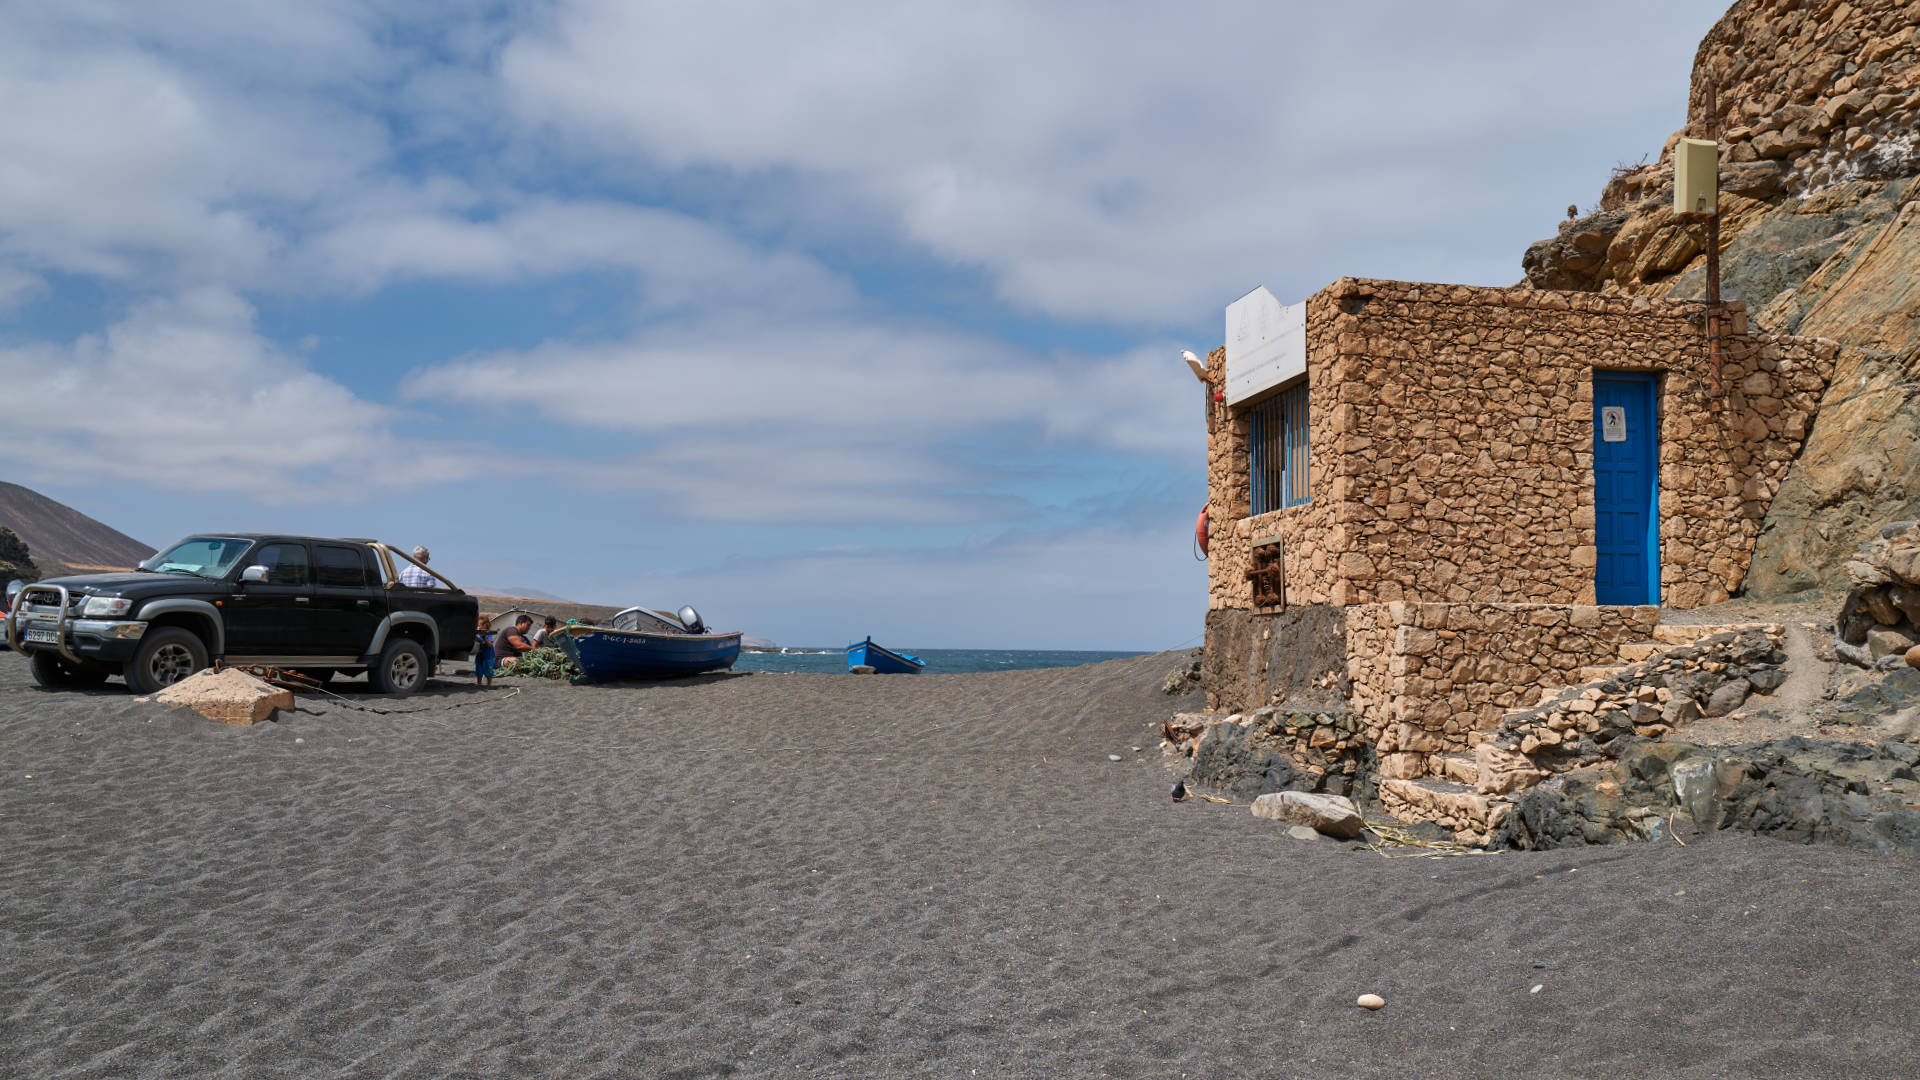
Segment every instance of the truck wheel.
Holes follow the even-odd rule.
[[[43,687],[59,689],[93,687],[103,684],[110,673],[105,666],[97,663],[86,662],[76,665],[55,653],[47,651],[37,651],[32,654],[31,665],[33,675],[37,683]]]
[[[178,627],[163,627],[146,632],[132,656],[125,666],[124,677],[130,689],[139,694],[150,694],[171,685],[208,666],[207,650],[199,638],[189,631]]]
[[[403,696],[413,693],[423,685],[429,673],[427,652],[419,643],[405,638],[396,638],[389,641],[376,664],[368,671],[369,681],[375,690],[384,694]]]

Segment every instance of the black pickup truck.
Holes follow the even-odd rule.
[[[365,671],[376,689],[396,695],[416,691],[442,660],[460,659],[470,651],[477,619],[477,601],[403,553],[375,541],[260,534],[190,536],[143,563],[135,572],[66,577],[33,583],[7,597],[6,643],[29,656],[37,682],[48,687],[92,686],[120,674],[136,693],[150,693],[209,665],[214,660],[292,668],[324,681],[335,673]],[[404,584],[401,569],[412,566],[406,577],[433,587]]]

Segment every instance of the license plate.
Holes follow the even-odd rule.
[[[48,629],[27,629],[24,634],[25,640],[29,642],[51,644],[59,644],[60,638],[57,631]]]

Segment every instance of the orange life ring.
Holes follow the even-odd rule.
[[[1204,505],[1197,518],[1195,533],[1196,541],[1202,556],[1208,555],[1208,542],[1209,508]]]

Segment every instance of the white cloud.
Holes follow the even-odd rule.
[[[471,201],[472,195],[452,185],[411,198],[383,195],[367,199],[336,226],[314,237],[300,258],[309,265],[312,278],[369,290],[396,279],[428,277],[493,281],[524,280],[581,270],[622,269],[637,273],[644,306],[652,312],[752,301],[768,310],[821,310],[847,306],[856,298],[852,288],[804,255],[755,249],[714,226],[677,212],[598,201],[530,200],[496,216],[480,218],[432,209],[432,203]]]
[[[263,92],[247,97],[221,93],[181,69],[144,53],[108,48],[34,49],[17,40],[0,46],[0,98],[10,104],[0,119],[0,249],[21,260],[59,270],[166,287],[180,282],[239,281],[259,275],[284,239],[268,218],[271,207],[303,204],[350,180],[384,153],[380,126],[313,98]]]
[[[230,292],[208,288],[142,304],[105,332],[62,345],[44,343],[0,349],[0,378],[18,412],[9,418],[18,437],[0,441],[0,458],[20,474],[84,483],[110,478],[174,492],[246,492],[266,503],[316,499],[357,499],[372,491],[406,488],[458,479],[473,472],[470,454],[413,443],[391,434],[402,414],[362,399],[280,351],[253,331],[251,309]]]
[[[1578,5],[1031,4],[992,0],[960,5],[883,3],[819,5],[722,0],[695,5],[629,0],[561,0],[549,22],[506,47],[500,69],[526,122],[570,132],[586,156],[628,152],[675,167],[720,166],[745,174],[799,171],[853,187],[916,242],[943,257],[986,269],[1006,302],[1059,316],[1152,324],[1186,320],[1256,282],[1293,269],[1314,287],[1340,274],[1473,269],[1515,280],[1523,242],[1552,225],[1551,208],[1596,187],[1604,165],[1635,150],[1594,136],[1632,131],[1654,145],[1683,114],[1686,62],[1718,8],[1713,2],[1617,5],[1610,16],[1636,25],[1635,49],[1622,51],[1616,36],[1590,33],[1591,13]],[[1488,253],[1464,254],[1454,236],[1464,215]],[[1418,250],[1443,236],[1450,258],[1435,260]]]
[[[1171,346],[1146,347],[1118,357],[1043,356],[974,334],[784,313],[774,321],[740,310],[645,329],[629,341],[589,345],[551,343],[535,349],[474,357],[414,372],[403,385],[406,396],[529,414],[550,422],[619,433],[632,449],[610,461],[567,467],[571,476],[596,485],[650,491],[668,496],[680,511],[707,519],[782,521],[971,521],[1020,514],[1021,503],[995,491],[1004,471],[1024,453],[1074,450],[1198,459],[1202,449],[1196,385]]]
[[[627,581],[598,581],[591,586],[658,605],[695,604],[715,629],[747,631],[792,646],[835,646],[870,635],[893,647],[1163,649],[1197,644],[1205,609],[1205,569],[1187,551],[1190,522],[1164,520],[1147,529],[1084,528],[1054,532],[1013,532],[944,547],[901,549],[849,547],[801,551],[773,558],[712,561],[678,573],[639,574]]]

